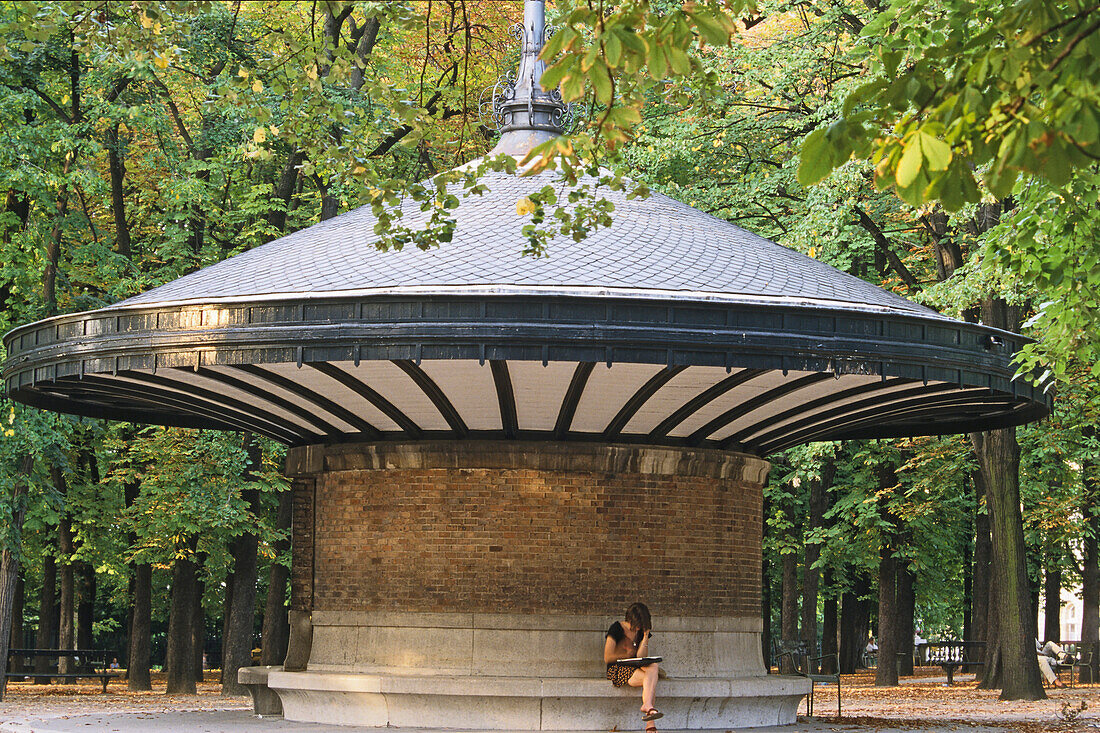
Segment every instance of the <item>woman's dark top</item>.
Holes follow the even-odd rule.
[[[636,669],[616,662],[611,662],[607,664],[607,678],[611,681],[616,688],[626,684]],[[609,628],[605,637],[611,637],[617,644],[626,638],[626,633],[620,622],[616,621]],[[637,646],[637,634],[635,640],[635,649]]]

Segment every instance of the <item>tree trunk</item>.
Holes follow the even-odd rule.
[[[823,604],[821,656],[834,655],[838,653],[838,605],[836,596],[833,590],[833,570],[827,566],[823,572],[822,584],[825,594]],[[822,674],[835,674],[838,667],[834,659],[823,659],[822,664]]]
[[[226,649],[230,634],[230,622],[232,615],[233,593],[236,583],[234,577],[235,571],[231,566],[224,582],[224,597],[222,609],[221,648],[221,655],[219,684],[225,685]],[[231,559],[233,558],[233,540],[228,548]]]
[[[1029,638],[1034,640],[1039,638],[1038,621],[1038,616],[1040,608],[1040,598],[1042,591],[1042,579],[1041,570],[1043,563],[1042,553],[1040,548],[1028,545],[1025,550],[1027,555],[1026,568],[1037,568],[1037,573],[1033,576],[1029,569],[1028,576],[1029,613],[1027,617]]]
[[[58,525],[59,605],[58,649],[75,649],[75,597],[74,568],[71,559],[74,551],[70,517],[62,514]],[[75,659],[63,656],[58,659],[58,672],[63,674],[75,671]]]
[[[191,629],[192,664],[193,673],[196,683],[204,682],[204,667],[203,660],[205,652],[206,629],[205,624],[206,618],[203,603],[205,584],[198,572],[204,567],[206,561],[204,556],[200,556],[196,569],[195,593],[194,598],[194,606],[191,617],[192,622]]]
[[[1086,501],[1089,505],[1084,512],[1089,530],[1084,533],[1083,543],[1081,640],[1086,647],[1091,644],[1094,651],[1100,638],[1100,566],[1098,566],[1098,543],[1100,543],[1100,515],[1093,512],[1092,508],[1096,503],[1097,496],[1092,492],[1097,488],[1092,480],[1086,490]],[[1085,670],[1081,670],[1082,680],[1090,673]],[[1090,474],[1089,468],[1095,471],[1095,467],[1086,467],[1086,475]],[[1094,673],[1090,680],[1097,679]],[[1093,654],[1094,661],[1097,655]]]
[[[766,553],[762,559],[761,588],[761,611],[762,621],[761,652],[765,670],[770,673],[772,658],[772,595],[769,574],[769,563]],[[265,629],[268,619],[265,615]],[[271,596],[269,588],[269,605]],[[767,517],[766,511],[763,516]]]
[[[42,585],[39,602],[39,620],[35,643],[37,648],[48,649],[53,648],[54,635],[57,629],[56,580],[56,560],[52,553],[52,548],[46,547],[46,554],[43,559],[43,570]],[[34,672],[44,674],[50,671],[51,666],[49,658],[39,657],[34,660]],[[35,684],[49,684],[49,679],[39,678],[34,680]]]
[[[782,555],[782,568],[781,633],[783,641],[795,641],[799,639],[798,630],[799,617],[798,610],[798,557],[792,552]]]
[[[915,634],[915,598],[914,589],[915,577],[908,559],[899,558],[897,565],[897,592],[896,596],[897,610],[896,642],[898,654],[898,676],[912,676],[914,672],[914,658],[913,654]]]
[[[290,569],[280,561],[289,551],[292,508],[292,492],[288,490],[279,494],[276,522],[277,529],[286,533],[285,537],[277,541],[274,546],[275,560],[272,564],[263,619],[261,665],[281,665],[285,659],[289,633],[286,599],[286,592]],[[765,564],[764,569],[765,586],[762,601],[764,608],[764,653],[767,660],[769,638],[770,596],[767,586],[767,569]]]
[[[231,553],[234,564],[232,599],[227,627],[228,632],[223,645],[223,660],[222,695],[239,696],[248,695],[248,690],[237,682],[237,672],[240,668],[251,665],[252,634],[255,616],[255,603],[257,572],[257,537],[251,534],[242,534],[231,542]],[[253,503],[258,492],[250,491],[253,496]]]
[[[195,694],[196,690],[194,669],[193,626],[193,617],[196,605],[196,567],[192,554],[175,558],[173,566],[170,607],[166,651],[165,674],[167,683],[166,694]]]
[[[1060,566],[1047,567],[1044,579],[1044,625],[1043,640],[1061,642],[1060,633],[1060,618],[1062,574]],[[1055,564],[1062,555],[1058,551],[1065,548],[1055,546],[1053,556],[1047,561]]]
[[[1034,646],[1034,623],[1029,617],[1028,578],[1019,489],[1019,449],[1014,428],[970,434],[985,483],[987,504],[989,508],[992,545],[992,579],[996,601],[988,608],[986,658],[982,686],[1001,688],[1001,699],[1010,700],[1022,699],[1029,700],[1045,699]],[[987,325],[1009,331],[1018,331],[1021,320],[1021,310],[998,298],[988,298],[981,305],[981,321]]]
[[[976,498],[974,522],[975,534],[972,577],[973,577],[971,616],[971,635],[968,640],[986,641],[990,638],[988,632],[988,610],[991,597],[992,559],[992,542],[990,532],[989,513],[982,509],[985,501],[985,481],[980,470],[973,473]]]
[[[25,581],[20,567],[16,580],[11,616],[10,649],[14,648],[18,649],[25,648],[24,635],[24,614],[25,592]],[[24,665],[23,658],[13,658],[10,665],[12,673],[19,673],[24,671]],[[0,689],[0,700],[2,700],[3,689]],[[2,624],[2,616],[0,616],[0,624]],[[2,580],[0,580],[0,586],[2,586]],[[0,607],[4,603],[0,601]],[[0,683],[0,688],[4,685]]]
[[[46,245],[46,261],[43,273],[43,297],[46,315],[53,315],[57,314],[56,281],[59,267],[64,227],[63,226],[68,209],[69,191],[68,181],[63,181],[56,203],[56,217],[55,222]],[[72,151],[65,159],[61,174],[63,180],[67,177],[72,163],[76,156],[76,152]]]
[[[884,541],[880,551],[878,601],[878,659],[875,682],[876,686],[898,686],[897,654],[898,650],[897,617],[897,562],[892,547]]]
[[[988,688],[1000,687],[1003,700],[1037,700],[1046,698],[1040,677],[1029,615],[1030,607],[1024,538],[1019,493],[1019,451],[1014,427],[972,435],[986,483],[988,501],[991,511],[990,521],[993,550],[993,580],[996,596],[989,609],[989,628],[996,627],[996,636],[990,635],[986,650],[986,668],[982,684]]]
[[[968,522],[964,530],[963,548],[962,552],[963,588],[963,640],[970,641],[974,639],[972,626],[973,616],[973,568],[972,564],[973,552],[973,529],[972,522]]]
[[[8,517],[11,523],[10,545],[5,545],[0,551],[0,701],[2,701],[6,685],[6,673],[9,643],[12,638],[13,624],[13,612],[16,607],[17,587],[20,573],[21,537],[26,505],[24,497],[27,490],[25,479],[33,466],[33,458],[27,455],[23,460],[12,490],[11,501],[12,512]]]
[[[781,598],[781,640],[786,650],[799,640],[798,629],[798,558],[792,551],[782,555]],[[794,672],[792,661],[789,657],[781,660],[780,673],[788,674]]]
[[[248,689],[237,682],[237,674],[240,667],[251,666],[255,617],[258,537],[251,533],[244,533],[235,538],[230,545],[230,553],[233,560],[232,603],[228,614],[226,635],[224,639],[222,669],[222,694],[229,696],[243,696],[248,694]],[[250,458],[245,474],[246,479],[254,480],[262,467],[262,448],[251,433],[247,432],[242,435],[243,446]],[[256,517],[260,512],[260,495],[257,489],[242,490],[242,498],[247,502],[250,514]]]
[[[274,188],[272,200],[273,207],[269,209],[266,218],[268,223],[281,232],[285,230],[287,212],[300,175],[300,166],[306,156],[301,150],[292,150],[289,154],[278,180]],[[276,201],[281,202],[279,206],[274,205]]]
[[[107,139],[108,166],[110,174],[112,198],[112,212],[115,224],[116,238],[116,248],[119,255],[127,258],[131,258],[131,237],[129,225],[126,218],[124,188],[125,164],[119,136],[120,123],[116,122],[112,127],[108,128]]]
[[[151,643],[151,566],[147,564],[134,564],[130,587],[132,594],[126,655],[127,683],[129,691],[147,691],[152,689],[150,669]],[[124,485],[124,501],[127,509],[133,506],[140,493],[140,485],[136,482]],[[130,533],[129,541],[132,548],[137,542],[136,534]]]
[[[90,563],[82,561],[77,564],[78,590],[78,599],[76,619],[76,645],[78,649],[94,649],[93,630],[96,590],[96,577],[94,568]]]
[[[806,542],[803,578],[802,617],[801,637],[807,644],[812,656],[817,656],[818,644],[818,620],[817,616],[820,572],[820,568],[815,566],[820,558],[820,544]],[[830,461],[822,468],[822,476],[811,481],[809,496],[807,527],[807,533],[823,526],[826,507],[826,492],[830,486],[835,469]]]
[[[868,640],[868,605],[862,598],[869,590],[870,582],[865,574],[859,573],[855,577],[851,588],[845,591],[842,597],[840,613],[840,659],[841,673],[852,674],[860,667],[863,653]]]
[[[134,568],[133,603],[127,663],[128,667],[127,683],[129,691],[147,691],[152,689],[150,669],[151,643],[151,564],[136,564]]]

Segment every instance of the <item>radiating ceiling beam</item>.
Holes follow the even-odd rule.
[[[103,376],[87,375],[81,378],[58,380],[57,384],[72,384],[90,391],[137,399],[174,408],[213,419],[233,429],[251,431],[288,444],[300,443],[313,434],[299,428],[282,424],[272,424],[248,414],[244,414],[187,394],[177,392],[154,385],[129,382]]]
[[[459,439],[467,437],[469,429],[454,406],[443,391],[423,369],[410,360],[393,360],[392,362],[408,375],[424,393],[440,413]]]
[[[506,361],[502,360],[490,360],[490,366],[494,381],[498,402],[502,425],[506,438],[513,439],[518,435],[518,417],[513,385]]]
[[[250,375],[275,385],[301,398],[321,410],[325,411],[358,430],[368,439],[376,440],[382,438],[382,431],[363,418],[313,390],[295,381],[257,365],[247,364],[237,364],[232,367]]]
[[[922,397],[919,402],[897,402],[888,405],[862,410],[823,424],[818,424],[804,430],[786,435],[782,438],[761,446],[761,452],[772,452],[805,442],[811,442],[821,436],[837,432],[841,429],[850,429],[888,418],[919,411],[946,417],[942,409],[956,403],[961,406],[968,403],[987,404],[1000,401],[1008,402],[1012,399],[1006,396],[990,395],[988,389],[976,388],[969,391],[960,391],[956,388],[955,392],[937,397]]]
[[[648,380],[623,406],[604,430],[604,438],[611,440],[617,437],[629,422],[651,397],[673,378],[689,367],[679,365],[664,368]]]
[[[329,362],[308,362],[306,365],[338,382],[373,405],[394,422],[413,439],[417,439],[421,437],[423,431],[412,419],[388,400],[361,380]]]
[[[173,394],[183,394],[204,400],[210,403],[224,405],[254,420],[258,419],[291,432],[300,437],[320,438],[320,434],[257,406],[190,383],[186,383],[157,374],[129,370],[119,372],[119,376],[123,376],[136,381],[170,390],[178,390]]]
[[[837,424],[837,418],[857,413],[870,407],[901,403],[916,397],[957,390],[957,384],[937,383],[926,385],[918,383],[912,387],[876,395],[857,403],[844,405],[810,415],[768,432],[747,442],[746,446],[764,450],[772,443],[787,436],[823,423]]]
[[[566,392],[555,424],[554,432],[556,439],[563,439],[570,429],[578,406],[588,380],[595,366],[595,362],[579,362]]]
[[[179,371],[192,372],[211,380],[219,382],[268,402],[298,417],[314,426],[329,436],[336,436],[343,435],[344,431],[328,422],[315,412],[309,410],[298,404],[286,399],[259,385],[207,367],[201,367],[197,370],[193,370],[187,367],[176,367]]]
[[[688,444],[697,445],[708,438],[712,434],[751,412],[767,405],[787,395],[825,380],[835,378],[832,373],[816,373],[797,378],[762,393],[731,408],[709,421],[690,435],[687,440]]]
[[[672,430],[698,411],[731,390],[769,371],[762,369],[743,369],[727,377],[698,394],[666,418],[655,428],[649,434],[650,438],[657,440],[664,438]]]
[[[816,409],[869,393],[890,389],[904,383],[912,383],[912,380],[897,377],[881,381],[875,381],[819,397],[804,404],[796,406],[761,421],[757,422],[726,438],[737,444],[752,445],[755,441],[748,440],[751,436],[756,435],[772,427],[790,419],[810,412]]]

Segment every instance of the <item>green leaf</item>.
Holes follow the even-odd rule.
[[[573,101],[581,98],[584,94],[584,86],[585,76],[578,71],[574,70],[562,80],[561,87],[562,98],[566,101]]]
[[[539,58],[545,61],[552,59],[556,56],[561,53],[565,46],[579,34],[571,27],[565,27],[554,33],[544,45],[540,53]]]
[[[600,103],[607,105],[611,104],[613,89],[613,85],[609,70],[601,58],[594,66],[588,75],[597,98]]]
[[[800,184],[806,186],[819,182],[827,176],[834,168],[832,150],[826,138],[826,128],[822,127],[815,130],[806,137],[802,145],[797,176]]]
[[[935,171],[947,170],[952,158],[952,152],[950,146],[945,142],[929,134],[922,132],[918,133],[922,153],[929,169]]]
[[[730,41],[730,34],[718,20],[706,10],[701,10],[689,14],[696,24],[703,37],[710,43],[716,45],[728,45]]]
[[[666,77],[668,67],[667,58],[660,44],[654,41],[650,47],[648,57],[648,66],[650,75],[654,80],[661,81]]]
[[[564,77],[572,72],[575,64],[575,57],[569,56],[549,67],[543,72],[539,82],[541,87],[547,91],[557,88],[560,86]]]
[[[910,136],[908,143],[904,144],[904,150],[895,173],[895,181],[900,190],[911,186],[920,172],[923,160],[920,142],[920,133]]]
[[[691,62],[684,50],[674,45],[667,45],[664,48],[668,56],[669,64],[673,71],[683,77],[691,73]]]
[[[607,65],[613,68],[618,67],[621,58],[623,47],[621,40],[616,32],[611,32],[604,45],[605,56]]]

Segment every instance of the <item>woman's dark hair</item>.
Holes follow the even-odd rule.
[[[645,604],[639,602],[631,605],[627,610],[625,616],[625,620],[635,629],[637,629],[639,635],[638,642],[640,643],[641,637],[644,633],[652,628],[650,612],[648,608]]]

